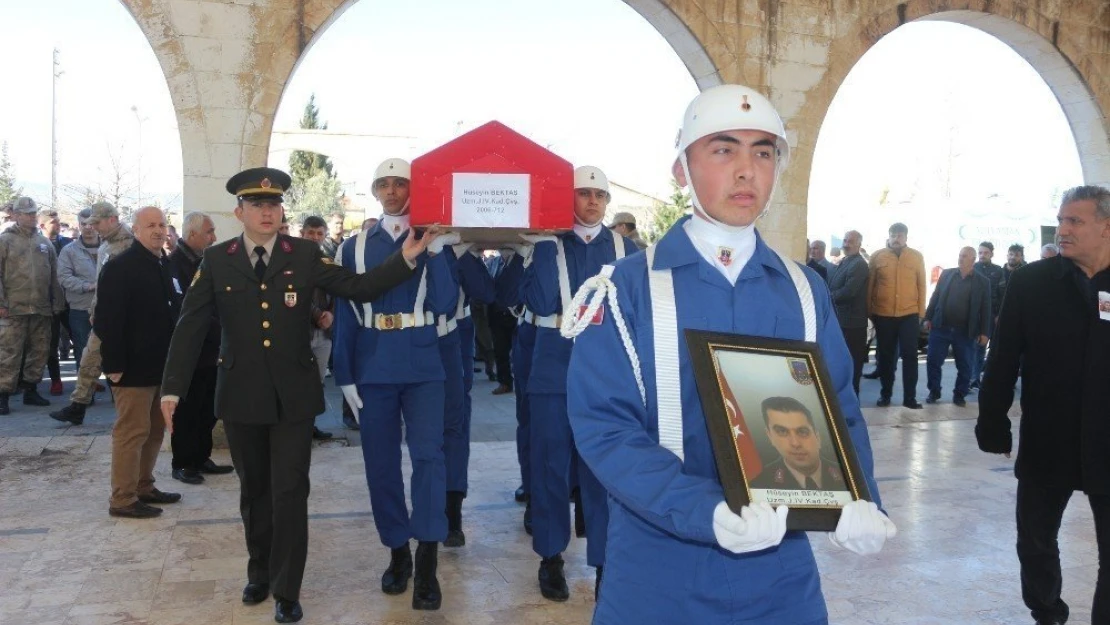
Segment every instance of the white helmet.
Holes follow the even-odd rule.
[[[597,189],[609,193],[609,183],[607,177],[601,169],[593,166],[582,166],[575,169],[574,174],[574,189]]]
[[[411,167],[409,162],[399,158],[389,158],[381,163],[375,171],[374,182],[386,177],[397,177],[411,180]]]
[[[699,94],[690,104],[685,113],[682,127],[676,140],[677,151],[681,154],[692,144],[699,139],[715,133],[732,130],[760,130],[776,136],[776,144],[780,169],[784,164],[790,152],[782,119],[768,99],[757,91],[742,85],[726,84],[710,88]]]
[[[687,148],[699,139],[716,133],[734,130],[756,130],[775,135],[776,153],[775,181],[771,193],[772,198],[779,178],[788,161],[789,147],[782,119],[770,101],[758,91],[744,85],[726,84],[707,89],[694,98],[686,110],[682,126],[676,139],[677,159],[683,169],[688,183],[692,180],[689,169],[686,152]],[[725,229],[733,228],[711,218],[701,205],[692,184],[690,188],[691,203],[705,219]],[[762,216],[769,208],[765,207]]]

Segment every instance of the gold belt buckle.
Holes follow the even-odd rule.
[[[383,330],[403,329],[403,313],[396,313],[394,314],[383,314],[381,325]]]

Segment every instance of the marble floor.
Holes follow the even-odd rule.
[[[27,409],[16,399],[12,416],[0,418],[0,624],[107,624],[218,625],[273,622],[271,602],[249,608],[239,601],[246,561],[237,509],[237,477],[213,476],[203,486],[188,486],[170,479],[168,452],[159,461],[156,474],[161,488],[184,493],[184,499],[153,521],[118,520],[106,515],[112,405],[102,396],[84,427],[60,427],[46,416],[49,409]],[[900,532],[878,557],[862,558],[834,548],[823,536],[813,535],[832,624],[1005,625],[1032,623],[1021,601],[1014,545],[1012,461],[978,452],[973,437],[975,401],[963,410],[946,403],[920,410],[866,408],[884,503]],[[378,579],[389,558],[372,526],[360,452],[342,440],[317,447],[313,460],[309,558],[302,596],[306,624],[588,624],[593,606],[593,570],[585,565],[585,542],[574,539],[566,555],[572,595],[565,605],[541,599],[536,582],[537,559],[520,524],[523,507],[511,499],[518,480],[512,431],[512,398],[488,395],[493,385],[481,379],[476,386],[471,492],[465,503],[467,546],[441,550],[439,575],[445,599],[439,612],[412,612],[409,594],[391,598],[379,592]],[[1088,624],[1098,561],[1091,516],[1083,495],[1076,495],[1066,514],[1060,537],[1065,571],[1064,597],[1072,606],[1072,624]],[[339,433],[335,391],[329,390],[330,412],[324,424]],[[865,381],[864,404],[873,406],[878,383]],[[228,462],[227,450],[217,450],[216,460]]]

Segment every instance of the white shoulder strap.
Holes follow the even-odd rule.
[[[462,319],[463,315],[465,311],[466,299],[466,295],[461,285],[460,284],[459,291],[458,302],[454,318],[457,319]]]
[[[560,296],[560,305],[565,315],[571,304],[571,297],[569,276],[565,251],[562,238],[556,236],[556,249],[557,247],[556,261],[558,277],[558,284]]]
[[[354,270],[359,274],[366,273],[365,253],[367,233],[363,232],[355,235],[355,242],[354,259],[355,265]],[[353,301],[348,301],[355,313],[356,318],[361,319],[362,325],[368,327],[373,324],[373,311],[371,302],[366,302],[361,305],[361,312],[358,305]],[[336,255],[340,258],[340,264],[342,264],[342,246],[346,245],[348,241],[344,241]]]
[[[656,403],[660,445],[675,454],[680,460],[684,459],[681,395],[681,385],[677,313],[672,273],[669,269],[657,270],[653,269],[656,246],[652,245],[646,250],[649,279],[649,299],[651,303],[656,375]]]
[[[622,259],[625,255],[626,250],[624,237],[619,234],[614,233],[613,237],[615,253],[615,259]]]
[[[427,275],[428,271],[426,262],[423,270],[414,303],[414,327],[424,327],[426,318],[424,307],[427,293]]]
[[[775,250],[787,269],[792,279],[799,297],[802,309],[805,331],[805,342],[816,342],[817,338],[815,304],[811,286],[803,271],[797,263],[784,254]]]

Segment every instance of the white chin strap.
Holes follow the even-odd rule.
[[[703,208],[696,194],[689,168],[686,154],[684,149],[678,154],[678,159],[686,179],[692,205],[701,218],[726,232],[739,233],[753,227],[755,222],[769,212],[770,206],[779,178],[779,169],[776,163],[775,179],[768,200],[767,205],[752,223],[747,226],[733,226],[723,223],[709,215],[707,211]]]

